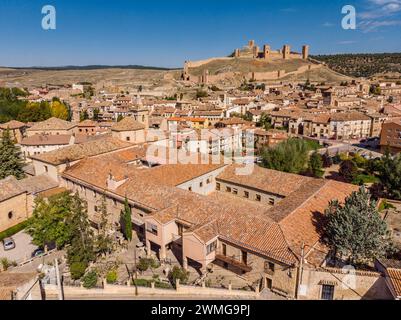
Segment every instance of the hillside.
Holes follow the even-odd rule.
[[[236,75],[231,75],[231,79],[226,79],[219,81],[222,83],[228,84],[228,82],[235,83],[241,82],[244,77],[249,76],[250,73],[273,73],[283,69],[286,73],[279,79],[286,80],[302,81],[308,79],[315,82],[334,82],[348,80],[351,78],[333,71],[323,65],[318,66],[317,64],[309,60],[299,59],[291,59],[287,60],[281,59],[272,59],[268,61],[260,59],[245,58],[221,59],[216,58],[199,66],[189,68],[189,73],[194,76],[201,76],[205,70],[208,70],[210,76],[221,76],[226,73],[233,73]],[[306,70],[311,66],[312,70]],[[274,79],[265,79],[269,81]]]
[[[379,54],[348,54],[326,55],[322,55],[314,56],[313,58],[322,62],[326,63],[329,68],[343,74],[353,77],[376,77],[401,78],[401,53],[383,53]]]
[[[179,71],[154,69],[120,68],[102,68],[98,69],[86,68],[82,68],[68,69],[49,68],[43,69],[22,69],[0,68],[0,82],[11,84],[16,87],[35,87],[48,84],[57,85],[73,84],[79,82],[89,82],[99,87],[105,86],[136,87],[140,85],[154,88],[160,86],[174,86],[173,78],[178,77]]]

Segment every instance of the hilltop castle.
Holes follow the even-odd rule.
[[[309,46],[305,44],[302,48],[302,54],[290,52],[292,51],[290,45],[284,45],[282,49],[275,51],[271,50],[271,46],[267,44],[263,45],[263,49],[261,52],[258,45],[256,45],[254,40],[249,40],[248,45],[241,49],[235,49],[233,56],[236,58],[245,57],[251,57],[257,59],[263,59],[268,60],[271,58],[280,58],[284,59],[299,58],[306,60],[309,58]]]
[[[303,45],[301,53],[292,52],[290,45],[284,45],[280,50],[272,50],[269,44],[265,44],[261,50],[254,40],[250,40],[247,45],[240,49],[235,49],[233,53],[227,57],[212,58],[199,61],[185,61],[182,76],[182,80],[189,81],[196,83],[205,84],[211,83],[241,73],[234,71],[225,72],[221,71],[216,74],[211,73],[209,68],[210,64],[216,63],[218,61],[229,64],[238,59],[244,63],[250,63],[246,61],[253,60],[258,61],[265,66],[270,65],[272,70],[262,70],[263,68],[252,70],[243,76],[247,79],[260,80],[264,79],[269,80],[279,79],[290,73],[298,72],[300,73],[320,66],[312,64],[309,60],[309,45]],[[280,68],[279,63],[294,60],[303,61],[296,70],[288,71]],[[202,69],[199,74],[199,70],[194,70],[200,68]],[[280,69],[274,69],[276,65]]]

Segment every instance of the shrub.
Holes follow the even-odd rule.
[[[85,273],[86,270],[88,266],[87,263],[81,262],[73,262],[70,266],[70,271],[72,279],[76,280],[82,278],[82,277]]]
[[[91,271],[87,273],[83,276],[83,286],[88,289],[93,288],[96,286],[98,280],[98,276],[96,272],[97,271]]]
[[[155,269],[159,267],[160,265],[160,264],[157,260],[150,258],[141,258],[138,263],[137,266],[138,269],[143,272],[144,271],[148,270],[150,268]]]
[[[379,179],[374,176],[370,175],[363,174],[359,174],[353,179],[352,183],[360,186],[365,184],[374,183],[379,181]]]
[[[158,269],[156,268],[160,267],[160,265],[159,261],[158,261],[155,259],[149,259],[149,263],[151,268],[154,269]]]
[[[137,266],[138,269],[143,272],[144,271],[148,270],[149,266],[150,266],[149,263],[149,259],[145,258],[141,258],[138,263]]]
[[[177,266],[174,266],[172,270],[170,271],[169,275],[169,279],[175,286],[176,284],[176,280],[179,279],[180,281],[180,283],[185,284],[188,280],[189,276],[189,272],[182,268]]]
[[[10,237],[23,230],[28,226],[29,222],[29,220],[27,220],[10,228],[4,231],[0,232],[0,241],[1,241],[6,238]]]
[[[151,281],[146,279],[134,279],[134,284],[137,286],[147,287],[151,287]]]
[[[112,270],[107,273],[106,278],[107,283],[112,284],[113,284],[117,282],[117,274],[116,270]]]
[[[1,258],[0,262],[2,266],[4,271],[9,270],[7,269],[11,266],[11,262],[6,258]]]

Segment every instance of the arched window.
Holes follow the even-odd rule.
[[[8,214],[8,218],[11,219],[13,218],[13,213],[11,210]]]

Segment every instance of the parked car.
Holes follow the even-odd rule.
[[[40,256],[44,254],[44,250],[40,248],[38,248],[32,252],[31,257],[34,258]]]
[[[14,239],[10,237],[11,238],[6,238],[2,241],[3,243],[4,250],[7,251],[14,249],[16,246]]]

